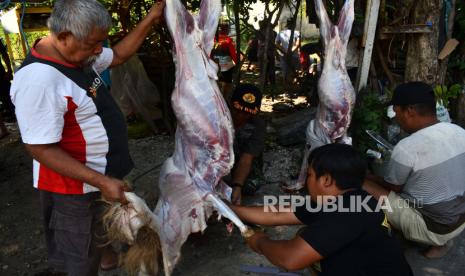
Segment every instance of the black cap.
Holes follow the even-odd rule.
[[[431,86],[423,82],[406,82],[408,83],[401,84],[396,87],[393,93],[391,101],[387,104],[392,105],[404,106],[416,104],[430,104],[434,105],[436,101],[435,98],[434,92]]]
[[[241,84],[237,86],[233,92],[231,99],[232,107],[238,110],[240,110],[254,115],[258,113],[260,109],[262,97],[262,94],[260,90],[257,86],[250,84]]]

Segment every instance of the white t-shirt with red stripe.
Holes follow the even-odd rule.
[[[27,144],[57,144],[71,156],[87,166],[101,173],[118,178],[122,178],[131,170],[133,165],[129,155],[127,141],[127,130],[124,117],[106,88],[103,81],[98,74],[107,68],[111,64],[113,57],[112,49],[104,48],[92,68],[86,69],[76,67],[39,54],[33,49],[15,75],[10,92],[12,101],[16,107],[15,111],[23,142]],[[34,187],[39,189],[62,194],[80,194],[97,191],[97,188],[82,182],[59,174],[34,160],[33,165],[33,175]]]

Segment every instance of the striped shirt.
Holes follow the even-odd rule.
[[[71,156],[88,167],[106,175],[122,179],[133,167],[129,154],[127,139],[127,129],[124,117],[108,91],[98,73],[103,71],[111,64],[113,57],[112,49],[104,48],[92,68],[85,69],[61,62],[49,57],[42,56],[33,49],[15,75],[11,90],[12,101],[16,107],[16,115],[23,142],[31,145],[46,144],[56,144]],[[33,165],[33,175],[34,187],[39,189],[62,194],[80,194],[98,191],[96,187],[59,174],[34,160]]]
[[[420,130],[401,140],[394,148],[385,178],[387,182],[397,185],[405,185],[401,194],[404,198],[412,200],[423,205],[418,211],[424,211],[437,222],[446,224],[455,222],[458,216],[465,213],[465,203],[464,199],[465,193],[465,129],[450,123],[438,123]]]

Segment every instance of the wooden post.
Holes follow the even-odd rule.
[[[21,43],[21,44],[23,51],[23,58],[25,58],[27,56],[28,50],[26,46],[26,42],[27,38],[25,36],[24,37],[22,32],[20,32],[19,35]]]
[[[4,31],[5,38],[7,46],[7,48],[10,60],[12,67],[14,64],[14,57],[11,45],[11,41],[9,35],[9,34]]]
[[[363,51],[361,54],[359,65],[360,64],[357,75],[356,90],[357,92],[361,90],[366,86],[371,62],[372,53],[373,49],[379,10],[380,4],[380,0],[367,0],[366,14],[365,17],[364,31],[362,41],[362,45]]]

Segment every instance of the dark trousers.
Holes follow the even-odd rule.
[[[44,230],[48,252],[49,266],[60,272],[65,272],[70,276],[98,275],[99,265],[104,241],[101,216],[102,218],[104,203],[99,201],[101,193],[97,192],[81,195],[65,195],[44,191],[40,191],[40,195],[44,221]]]

